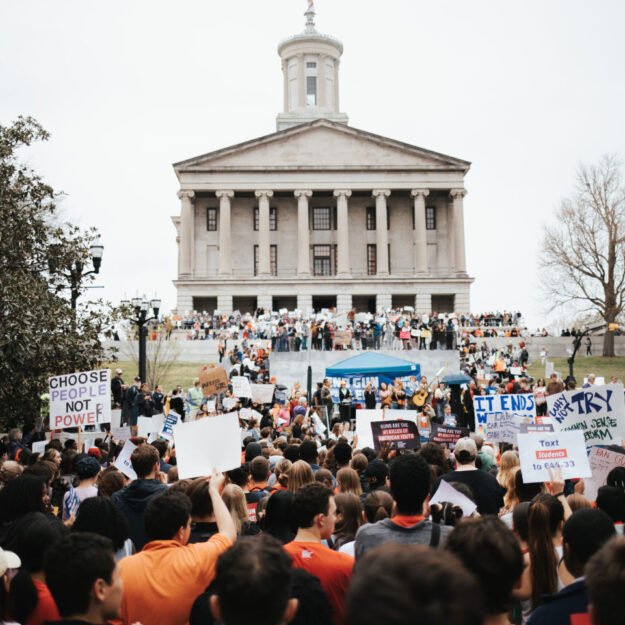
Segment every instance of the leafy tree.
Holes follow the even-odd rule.
[[[617,160],[612,156],[604,156],[597,165],[589,167],[581,166],[577,173],[577,184],[574,194],[569,198],[563,200],[557,214],[557,224],[545,228],[541,260],[544,277],[543,285],[550,299],[551,308],[571,303],[581,310],[598,314],[608,326],[604,334],[603,357],[614,357],[614,332],[609,328],[623,313],[625,301],[625,188]]]
[[[19,160],[19,151],[37,141],[47,140],[50,136],[34,119],[21,117],[10,126],[0,126],[0,292],[0,316],[2,323],[0,334],[0,427],[8,427],[32,420],[39,415],[42,394],[47,391],[48,376],[93,368],[105,358],[102,340],[112,326],[116,312],[101,302],[80,306],[74,311],[67,296],[73,281],[74,294],[81,292],[94,276],[83,277],[78,269],[90,262],[90,246],[96,237],[95,230],[84,232],[74,225],[59,222],[56,204],[57,194],[42,178]]]

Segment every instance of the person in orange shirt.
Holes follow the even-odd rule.
[[[140,553],[124,558],[120,563],[124,589],[122,601],[121,622],[125,625],[131,625],[138,622],[151,625],[184,625],[188,623],[192,605],[197,596],[202,593],[215,577],[217,557],[233,544],[236,538],[236,530],[231,515],[219,494],[225,478],[214,470],[209,482],[209,491],[218,530],[207,542],[188,544],[191,528],[191,503],[188,497],[180,492],[168,491],[151,499],[144,513],[145,526],[148,542]]]
[[[318,481],[301,486],[294,495],[292,505],[292,517],[298,528],[295,539],[283,546],[293,559],[293,565],[303,569],[319,578],[322,586],[329,599],[333,612],[333,620],[338,624],[343,622],[344,601],[355,560],[349,555],[332,550],[320,542],[325,539],[329,539],[334,531],[336,516],[336,506],[331,489]]]

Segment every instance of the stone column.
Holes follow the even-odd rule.
[[[389,276],[388,249],[387,211],[386,199],[390,194],[390,189],[374,189],[372,194],[376,201],[376,251],[377,255],[376,262],[377,276]]]
[[[302,108],[306,106],[306,82],[305,69],[304,54],[297,54],[298,64],[298,98],[299,102],[298,106]]]
[[[339,104],[339,66],[340,62],[338,58],[334,60],[334,111],[340,111]]]
[[[317,63],[317,77],[318,89],[317,87],[318,98],[317,105],[324,108],[327,106],[326,99],[326,92],[325,69],[325,55],[319,55]]]
[[[297,308],[307,313],[312,309],[312,294],[307,294],[297,293]]]
[[[194,207],[194,201],[195,193],[192,191],[186,191],[180,190],[178,196],[181,201],[180,236],[179,257],[179,266],[180,276],[185,276],[190,277],[193,273],[194,233],[194,218],[195,214]]]
[[[424,276],[428,274],[427,254],[426,215],[425,199],[429,194],[429,190],[425,189],[412,189],[411,194],[414,198],[414,220],[415,226],[414,233],[415,255],[415,273],[420,276]]]
[[[453,199],[454,227],[455,239],[455,265],[456,273],[460,276],[466,276],[466,266],[464,230],[463,205],[463,198],[467,193],[465,189],[453,189],[450,194]]]
[[[260,277],[267,277],[271,276],[270,257],[270,199],[273,195],[273,191],[269,190],[257,190],[254,195],[259,199],[258,222],[258,260],[257,275]]]
[[[448,272],[450,275],[454,273],[455,265],[455,226],[454,207],[452,198],[450,195],[447,199],[446,221],[447,219],[447,248],[446,253],[449,271]]]
[[[282,59],[282,66],[284,82],[283,84],[284,92],[284,112],[288,112],[289,108],[289,82],[288,69],[289,63],[288,59]]]
[[[220,314],[228,314],[233,312],[233,295],[217,295],[217,310],[219,310]]]
[[[341,315],[349,312],[352,308],[352,294],[346,291],[342,291],[337,294],[337,314]]]
[[[308,200],[312,195],[312,190],[295,190],[294,194],[298,201],[298,250],[297,269],[299,277],[310,277],[310,247],[309,224],[309,211]]]
[[[334,195],[337,199],[337,272],[337,276],[347,277],[351,275],[349,256],[349,229],[348,206],[347,198],[351,196],[351,190],[340,189],[334,191]]]
[[[220,199],[219,214],[219,275],[225,277],[232,276],[231,243],[231,199],[234,195],[234,191],[230,190],[218,190],[215,195]]]

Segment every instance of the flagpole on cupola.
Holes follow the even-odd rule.
[[[307,9],[305,13],[306,21],[306,32],[311,33],[316,32],[314,20],[316,14],[314,4],[314,0],[308,0],[308,4]]]

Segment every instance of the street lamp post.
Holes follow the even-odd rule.
[[[83,273],[83,263],[76,260],[74,268],[70,272],[71,306],[72,310],[75,311],[77,304],[77,300],[80,294],[80,284],[83,278],[92,274],[99,274],[99,272],[102,261],[104,247],[99,244],[95,244],[91,246],[90,245],[91,257],[94,269]]]
[[[132,302],[128,300],[122,300],[121,305],[127,307],[131,305],[134,308],[135,316],[129,320],[137,326],[139,335],[139,377],[142,383],[146,381],[146,351],[147,325],[150,321],[157,320],[161,304],[161,300],[155,296],[150,302],[144,296],[132,298]],[[148,318],[148,312],[151,307],[153,315]]]

